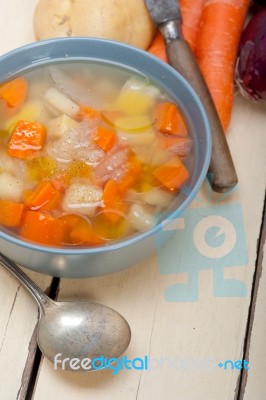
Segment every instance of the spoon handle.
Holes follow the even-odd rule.
[[[37,302],[40,309],[40,310],[44,311],[44,307],[51,306],[53,302],[35,283],[20,269],[16,263],[5,256],[1,253],[0,254],[0,262],[2,265],[4,267],[13,274],[35,299]]]

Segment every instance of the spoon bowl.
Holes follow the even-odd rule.
[[[0,253],[0,263],[18,279],[34,298],[38,304],[39,308],[39,319],[37,333],[37,342],[44,356],[53,363],[55,369],[60,368],[73,371],[81,372],[97,370],[104,368],[106,359],[110,363],[120,357],[128,347],[131,337],[131,333],[129,325],[122,315],[111,308],[94,302],[58,302],[51,299],[19,268],[17,264]]]
[[[129,326],[125,319],[116,311],[106,306],[92,302],[56,302],[51,300],[46,304],[38,326],[38,343],[42,352],[54,365],[67,370],[93,370],[97,364],[93,363],[91,365],[90,360],[105,358],[105,359],[118,358],[123,353],[129,344],[131,335]]]

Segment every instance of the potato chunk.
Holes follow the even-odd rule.
[[[97,207],[101,204],[102,194],[102,190],[95,186],[87,184],[73,183],[66,191],[63,201],[63,207],[64,211],[76,213],[82,213],[88,216],[93,216],[95,212]]]
[[[0,199],[4,200],[8,200],[18,202],[22,199],[23,187],[23,183],[19,179],[7,172],[4,172],[0,174]]]
[[[154,224],[155,224],[155,220],[151,213],[146,210],[142,205],[138,204],[133,204],[130,210],[128,218],[133,228],[139,231],[146,231],[153,228]]]

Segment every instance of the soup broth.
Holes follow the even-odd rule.
[[[151,229],[158,222],[158,216],[167,211],[178,195],[183,186],[189,181],[193,162],[193,142],[185,119],[177,104],[157,85],[146,77],[119,67],[94,63],[55,64],[37,69],[0,85],[0,223],[7,232],[21,239],[44,245],[65,247],[74,246],[86,247],[103,245],[112,241]]]

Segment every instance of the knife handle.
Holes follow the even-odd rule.
[[[192,86],[198,95],[206,111],[209,121],[212,134],[212,151],[211,160],[209,168],[209,172],[211,177],[211,184],[214,191],[221,193],[226,192],[233,188],[238,182],[237,176],[225,135],[217,112],[213,101],[206,83],[190,48],[186,41],[181,36],[167,41],[167,54],[170,65],[178,71]]]

